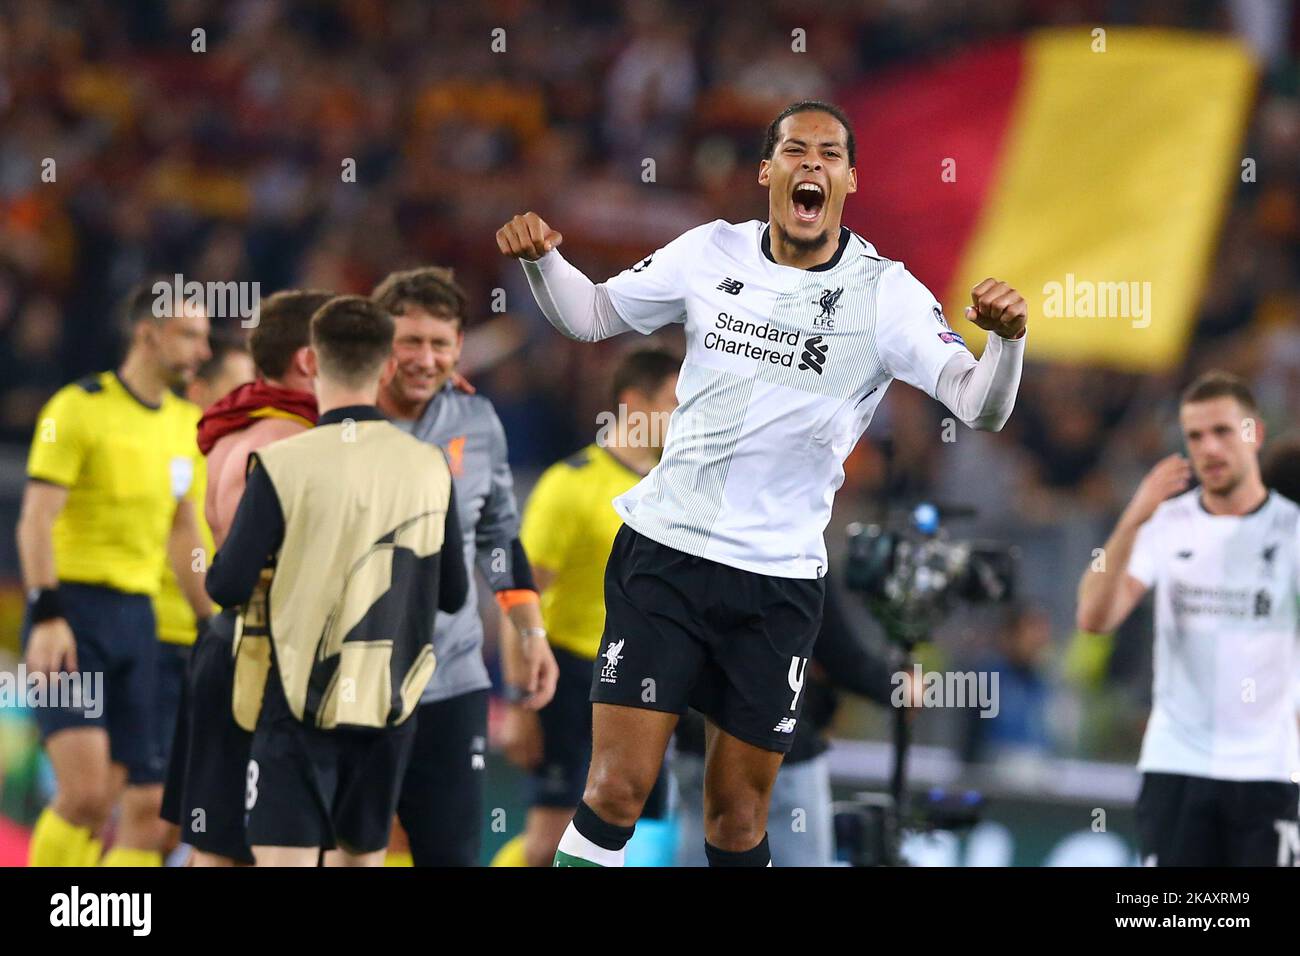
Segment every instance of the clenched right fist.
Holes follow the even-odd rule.
[[[560,245],[563,239],[560,233],[552,229],[535,213],[530,211],[521,215],[516,215],[496,232],[498,246],[503,255],[534,261]]]

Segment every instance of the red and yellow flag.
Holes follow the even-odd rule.
[[[1241,143],[1253,95],[1255,66],[1247,50],[1232,37],[1161,30],[1111,28],[1050,30],[931,65],[901,69],[841,97],[857,129],[859,192],[846,206],[846,221],[890,258],[899,259],[940,297],[954,326],[970,300],[969,289],[989,274],[1012,283],[1031,304],[1031,358],[1097,364],[1138,371],[1168,368],[1183,356],[1227,201],[1242,177]],[[961,320],[970,338],[980,340],[983,333]]]

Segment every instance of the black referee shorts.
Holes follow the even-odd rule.
[[[74,637],[79,671],[78,694],[69,693],[52,705],[32,709],[43,741],[65,729],[98,728],[108,733],[111,761],[125,766],[130,785],[151,785],[163,782],[167,768],[162,756],[160,720],[165,718],[159,704],[160,657],[163,645],[158,641],[154,612],[149,595],[124,593],[108,587],[62,581],[59,588],[64,615]],[[32,627],[29,607],[21,631],[21,646],[26,653]]]
[[[659,544],[625,525],[616,537],[605,572],[606,624],[592,679],[590,701],[682,714],[693,706],[729,734],[758,747],[775,752],[788,753],[802,706],[805,669],[821,624],[825,579],[791,579],[741,570]]]
[[[1148,866],[1245,866],[1268,867],[1297,865],[1294,849],[1300,804],[1300,785],[1278,781],[1234,781],[1165,773],[1145,773],[1136,809],[1141,859]]]

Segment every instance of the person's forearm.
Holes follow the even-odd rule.
[[[22,579],[25,590],[58,587],[57,575],[52,536],[53,517],[28,514],[24,512],[18,523],[16,536],[22,574]]]
[[[541,310],[554,327],[569,338],[581,341],[598,341],[629,330],[629,326],[619,317],[604,288],[593,283],[579,270],[567,262],[555,249],[535,261],[521,260],[529,285]]]
[[[1141,523],[1131,520],[1126,513],[1120,520],[1105,544],[1099,559],[1092,561],[1082,575],[1077,592],[1077,621],[1081,629],[1101,633],[1109,632],[1115,626],[1112,620],[1114,609],[1120,605],[1121,590],[1132,552]]]
[[[979,430],[998,431],[1005,425],[1013,409],[1021,377],[1026,335],[1012,341],[990,333],[982,357],[976,362],[968,352],[959,352],[942,370],[936,390],[937,397],[966,425]]]
[[[531,637],[526,637],[524,641],[540,639],[536,635],[536,631],[545,630],[539,602],[534,600],[515,603],[508,609],[507,616],[520,635],[535,634]]]
[[[520,686],[526,673],[522,651],[522,639],[510,615],[504,611],[500,611],[500,645],[499,653],[503,682],[507,688]]]
[[[501,654],[502,676],[507,686],[519,687],[527,676],[526,661],[530,655],[530,642],[544,640],[539,631],[544,629],[539,602],[532,601],[516,603],[501,614]]]

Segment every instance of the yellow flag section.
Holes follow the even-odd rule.
[[[1025,71],[999,170],[945,301],[949,318],[960,319],[974,285],[990,274],[1013,284],[1031,307],[1029,358],[1099,364],[1135,371],[1166,369],[1181,359],[1188,341],[1225,206],[1242,173],[1240,146],[1253,94],[1255,66],[1245,47],[1227,37],[1145,29],[1070,30],[1045,31],[1026,40]],[[984,333],[963,319],[955,325],[978,351]]]

